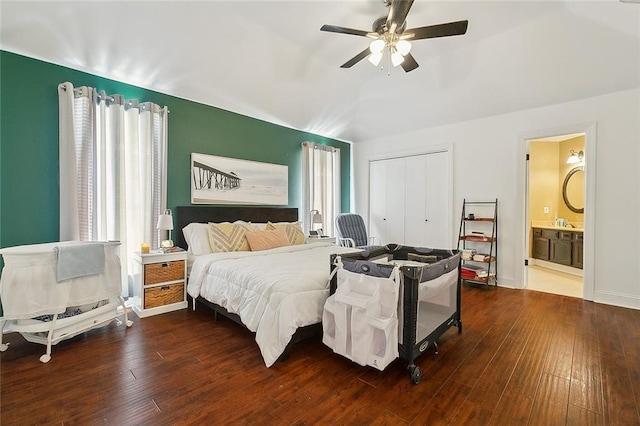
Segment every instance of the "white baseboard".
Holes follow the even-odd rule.
[[[594,302],[599,303],[621,307],[635,309],[640,311],[640,297],[633,295],[624,294],[608,292],[596,291],[594,294]]]
[[[515,286],[515,280],[508,278],[506,279],[499,276],[498,283],[497,285],[500,287],[510,288],[515,289],[519,289],[520,287]]]
[[[514,289],[521,289],[521,287],[516,287],[515,285],[515,281],[512,279],[504,279],[500,277],[498,277],[497,287],[509,288]],[[494,286],[494,284],[492,283],[488,285],[490,286]],[[474,285],[484,285],[482,284],[477,284],[477,283]]]

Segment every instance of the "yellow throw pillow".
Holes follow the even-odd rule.
[[[287,237],[289,241],[290,245],[296,245],[305,243],[305,237],[299,222],[287,222],[275,223],[268,222],[266,228],[268,230],[272,230],[280,228],[285,230]]]
[[[284,229],[280,228],[272,230],[252,231],[246,233],[246,238],[250,247],[251,251],[265,250],[289,245],[289,240]]]
[[[241,221],[237,221],[233,223],[226,222],[220,223],[209,223],[208,229],[209,243],[213,252],[249,251],[250,248],[246,238],[246,233],[251,230],[251,224]]]

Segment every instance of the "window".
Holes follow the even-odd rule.
[[[168,110],[150,102],[140,103],[136,100],[126,100],[120,95],[107,95],[87,86],[75,88],[69,83],[59,84],[60,133],[60,240],[77,240],[94,241],[119,240],[121,244],[122,284],[124,296],[128,296],[132,280],[132,252],[140,250],[141,242],[149,242],[152,247],[158,247],[158,234],[155,228],[157,219],[166,206],[166,159]]]
[[[341,211],[340,196],[340,152],[338,148],[307,142],[302,143],[303,151],[303,206],[302,219],[305,232],[307,236],[311,227],[311,211],[316,210],[322,215],[322,228],[325,234],[331,236],[335,235],[334,226],[335,218]],[[320,228],[317,223],[312,229]]]

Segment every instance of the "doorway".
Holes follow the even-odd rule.
[[[561,135],[528,140],[527,194],[528,218],[527,225],[528,265],[525,289],[583,298],[583,270],[584,202],[584,167],[585,133]]]
[[[522,259],[516,271],[522,279],[521,285],[516,284],[516,288],[544,291],[592,300],[594,296],[594,238],[596,123],[592,123],[537,131],[519,136],[518,152],[520,157],[518,179],[521,190],[519,197],[522,221],[519,234]],[[541,198],[535,194],[535,183],[530,181],[531,175],[536,173],[535,167],[541,167],[530,159],[535,155],[541,156],[548,163],[545,167],[549,170],[549,164],[556,164],[557,171],[546,174],[543,187],[545,192]],[[577,175],[578,171],[569,172],[579,166],[581,180],[579,184],[584,198],[573,200],[570,186],[575,183],[568,175]],[[576,156],[577,163],[568,164],[567,160],[573,150]],[[536,151],[534,142],[543,147],[542,153]],[[582,143],[576,146],[571,143]]]

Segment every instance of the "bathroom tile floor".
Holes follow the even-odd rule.
[[[579,298],[583,298],[583,277],[573,275],[538,266],[532,265],[528,267],[528,284],[527,289],[537,291],[562,295]]]

